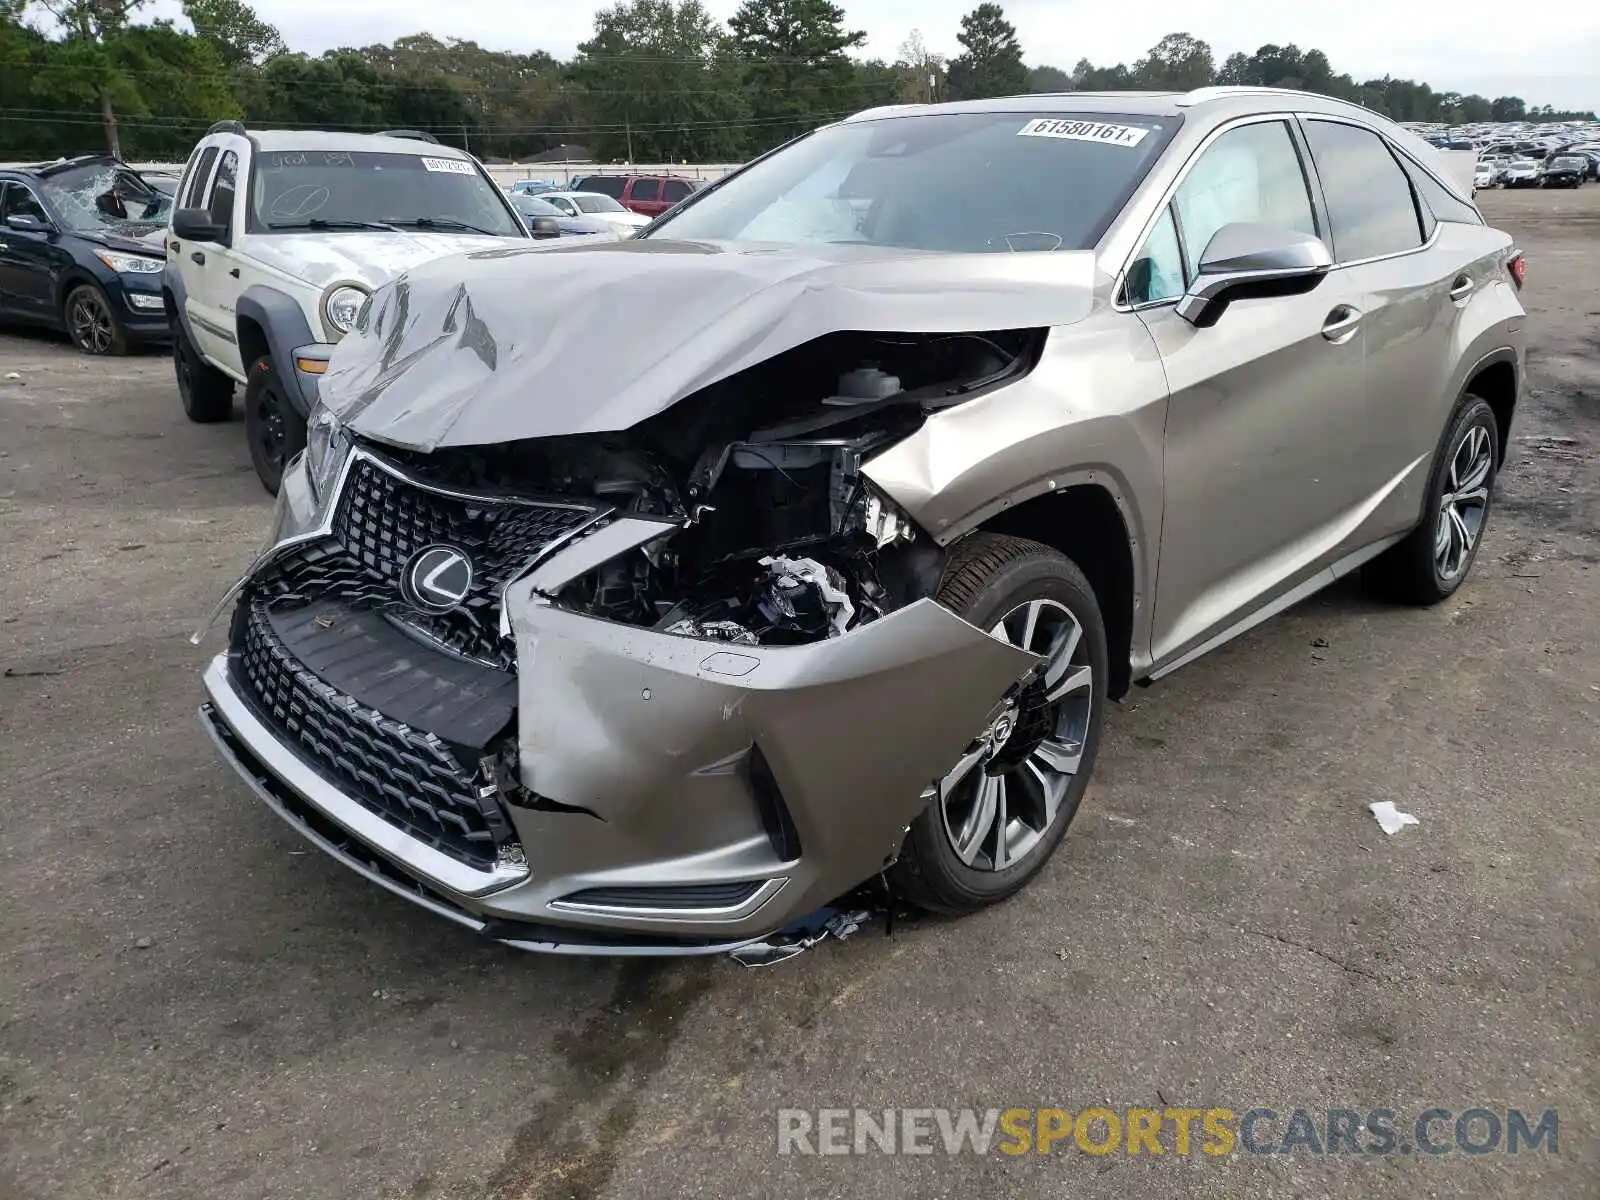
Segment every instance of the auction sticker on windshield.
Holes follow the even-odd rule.
[[[423,157],[421,160],[425,170],[432,172],[454,173],[469,175],[475,174],[473,167],[467,161],[445,158]]]
[[[1031,136],[1096,142],[1127,147],[1137,146],[1150,131],[1148,129],[1108,123],[1044,118],[1031,121],[1020,130],[1018,136]]]

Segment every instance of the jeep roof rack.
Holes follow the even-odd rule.
[[[430,133],[423,131],[408,129],[393,129],[380,132],[379,136],[402,138],[425,141],[434,144],[441,144],[438,138]]]
[[[221,133],[231,133],[241,135],[245,135],[247,131],[243,123],[238,120],[227,119],[217,121],[208,128],[206,136]]]

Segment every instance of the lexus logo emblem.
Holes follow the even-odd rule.
[[[401,593],[411,605],[424,611],[441,614],[452,610],[469,594],[474,575],[472,562],[463,551],[447,545],[433,545],[420,550],[408,562],[401,575]]]

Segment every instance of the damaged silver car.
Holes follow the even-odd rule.
[[[1047,863],[1085,794],[1109,698],[1165,674],[1357,567],[1398,600],[1433,603],[1459,587],[1480,544],[1523,375],[1522,260],[1413,135],[1357,107],[1296,92],[1227,88],[1177,95],[1045,95],[867,112],[794,142],[700,193],[627,243],[495,248],[419,266],[375,293],[330,361],[298,364],[321,389],[305,453],[285,475],[270,543],[218,612],[232,611],[228,644],[205,671],[204,725],[262,799],[330,855],[434,912],[512,945],[548,951],[689,954],[761,947],[865,880],[934,911],[965,912],[1012,895]]]

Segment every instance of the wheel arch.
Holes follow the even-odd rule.
[[[312,401],[303,390],[292,360],[294,349],[323,340],[314,336],[300,303],[285,292],[254,284],[243,292],[235,306],[235,328],[243,368],[248,376],[251,364],[264,355],[270,356],[276,368],[276,374],[290,402],[303,418],[309,416]]]
[[[1508,452],[1512,424],[1520,391],[1519,367],[1515,352],[1508,348],[1493,352],[1473,366],[1462,389],[1462,395],[1470,394],[1478,396],[1489,405],[1495,416],[1499,446],[1497,467],[1503,465]]]
[[[105,284],[89,269],[79,264],[74,264],[63,271],[57,283],[54,302],[55,309],[63,316],[67,297],[78,287],[85,284],[95,285],[105,296]]]
[[[985,531],[1028,539],[1046,545],[1071,559],[1084,574],[1094,591],[1105,625],[1109,665],[1108,694],[1114,699],[1126,694],[1131,683],[1134,620],[1139,594],[1136,557],[1128,523],[1113,493],[1099,483],[1079,483],[1029,500],[991,516],[977,527]]]

